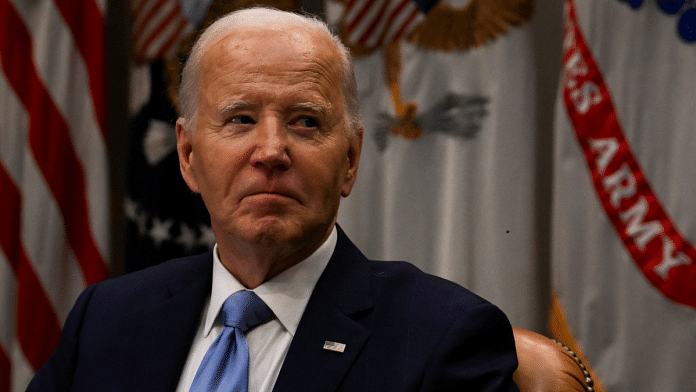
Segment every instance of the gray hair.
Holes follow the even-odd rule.
[[[204,52],[210,44],[223,37],[225,33],[229,32],[239,27],[288,25],[303,26],[324,34],[329,37],[339,50],[342,71],[341,80],[346,118],[346,125],[350,133],[355,135],[362,126],[361,112],[353,64],[349,49],[343,44],[338,36],[332,33],[327,25],[320,19],[264,7],[255,7],[232,12],[222,17],[208,27],[199,38],[193,47],[184,67],[179,92],[179,102],[185,129],[190,131],[195,129],[198,113],[198,102],[200,90],[200,68]]]

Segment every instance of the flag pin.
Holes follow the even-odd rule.
[[[343,353],[345,349],[346,345],[347,344],[330,341],[325,341],[323,348],[323,349],[336,352]]]

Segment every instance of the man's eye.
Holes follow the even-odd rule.
[[[315,128],[319,127],[319,122],[315,119],[311,117],[302,117],[297,120],[293,125],[300,127],[307,128]]]
[[[242,115],[238,116],[236,116],[230,119],[230,123],[231,122],[235,124],[253,124],[256,122],[250,116]]]

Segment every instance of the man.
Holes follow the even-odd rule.
[[[248,343],[248,391],[517,391],[511,377],[517,365],[511,328],[501,310],[455,284],[426,274],[405,263],[367,260],[335,224],[340,198],[349,195],[357,175],[362,139],[357,93],[349,53],[321,22],[276,10],[253,9],[232,13],[210,26],[197,42],[183,72],[180,102],[183,113],[176,126],[181,172],[192,191],[200,193],[210,213],[217,244],[212,253],[171,261],[155,267],[89,287],[80,297],[68,319],[59,348],[34,379],[28,390],[123,391],[187,391],[198,383],[217,344],[216,337],[225,333],[221,312],[231,294],[251,289],[272,311],[272,319],[244,333],[240,339]]]

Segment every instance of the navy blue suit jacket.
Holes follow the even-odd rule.
[[[511,377],[517,363],[512,332],[508,320],[498,308],[454,283],[426,274],[409,264],[398,262],[379,262],[368,260],[339,229],[337,248],[311,296],[278,377],[274,392],[343,391],[518,391]],[[201,316],[203,305],[210,293],[212,278],[212,253],[174,260],[145,270],[90,286],[79,298],[69,316],[58,348],[30,384],[28,391],[175,391]],[[344,353],[323,350],[325,341],[346,343]]]

